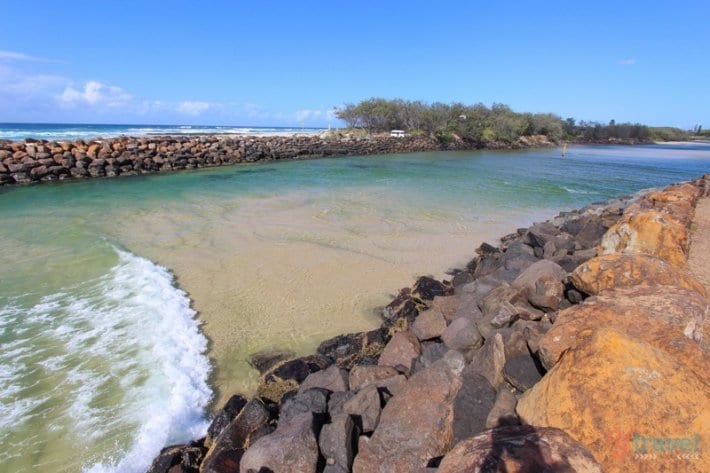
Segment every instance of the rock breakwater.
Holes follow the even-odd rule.
[[[384,154],[447,150],[471,149],[475,146],[460,140],[443,142],[433,138],[422,136],[394,138],[388,136],[358,137],[337,133],[327,133],[320,136],[303,136],[237,137],[213,135],[190,137],[124,137],[102,140],[57,142],[28,139],[22,142],[0,141],[0,185],[26,184],[59,180],[125,176],[255,162],[314,158],[334,156]],[[553,145],[543,136],[529,136],[512,143],[490,143],[488,147],[494,149],[536,147]]]
[[[498,247],[483,243],[467,267],[453,272],[450,282],[424,276],[400,292],[382,312],[383,326],[369,332],[342,335],[323,342],[314,355],[298,358],[272,352],[254,357],[263,379],[257,396],[249,401],[236,394],[217,415],[204,440],[164,449],[154,462],[150,472],[346,472],[479,471],[502,472],[555,471],[591,472],[666,471],[708,471],[708,406],[708,302],[705,289],[687,273],[688,232],[698,198],[710,192],[710,176],[648,194],[636,200],[622,198],[570,212],[503,237]]]

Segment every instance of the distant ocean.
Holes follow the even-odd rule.
[[[0,140],[22,140],[26,138],[53,140],[68,140],[106,138],[120,136],[179,135],[220,134],[259,135],[275,135],[316,134],[322,132],[324,128],[278,127],[237,126],[168,125],[114,124],[75,124],[33,123],[0,123]]]

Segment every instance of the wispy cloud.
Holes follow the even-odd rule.
[[[627,66],[635,65],[636,63],[636,59],[634,58],[624,58],[619,60],[616,62],[620,65]]]
[[[85,83],[82,90],[78,90],[70,86],[66,87],[63,92],[58,98],[61,103],[66,106],[71,107],[81,104],[87,104],[93,106],[98,105],[112,107],[119,107],[127,104],[131,101],[132,96],[119,87],[104,84],[94,80]]]
[[[184,114],[193,116],[197,116],[203,113],[211,108],[211,104],[207,102],[201,101],[193,101],[189,100],[180,102],[176,107],[177,111]]]
[[[46,58],[34,56],[19,52],[4,50],[0,50],[0,61],[15,61],[38,62],[58,62],[58,61]]]

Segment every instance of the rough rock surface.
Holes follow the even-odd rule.
[[[680,451],[680,444],[673,444],[672,451],[665,451],[666,444],[662,444],[655,458],[640,462],[635,456],[641,449],[642,438],[693,438],[694,434],[707,435],[710,410],[710,387],[683,364],[664,351],[611,329],[600,329],[587,341],[571,348],[554,368],[534,387],[526,392],[518,402],[517,411],[523,423],[536,426],[560,428],[585,445],[608,472],[676,471],[693,472],[710,471],[710,456],[704,455],[697,460],[677,458]]]
[[[252,399],[214,441],[213,445],[202,462],[200,469],[200,473],[226,473],[238,469],[240,461],[249,443],[251,435],[256,431],[266,425],[270,418],[270,414],[262,402],[257,399]]]
[[[647,211],[631,215],[625,220],[613,226],[602,238],[600,255],[617,253],[646,254],[659,257],[674,266],[683,267],[687,260],[689,236],[687,227],[668,214],[655,211]]]
[[[512,286],[523,290],[528,300],[534,306],[546,310],[558,310],[564,298],[564,286],[563,281],[567,276],[567,272],[557,264],[548,260],[540,260],[530,266],[521,273],[512,284]]]
[[[352,470],[356,473],[369,473],[373,472],[392,473],[407,473],[424,469],[431,459],[444,455],[451,446],[453,435],[453,400],[462,384],[457,373],[451,371],[444,359],[413,375],[402,392],[392,398],[382,411],[380,421],[369,441],[365,443],[355,459]]]
[[[557,362],[565,351],[591,336],[594,329],[608,327],[613,328],[668,352],[697,373],[707,375],[710,371],[709,349],[710,345],[707,335],[703,333],[708,305],[706,299],[696,292],[673,286],[638,286],[630,288],[611,289],[589,299],[583,303],[560,312],[551,328],[540,340],[539,355],[544,366],[549,369]]]
[[[274,432],[260,438],[248,448],[242,457],[240,463],[239,471],[245,473],[258,473],[264,471],[268,471],[288,473],[316,473],[319,454],[317,439],[313,424],[313,417],[309,412],[295,417],[284,423],[280,423]]]
[[[384,349],[378,361],[378,365],[396,367],[400,366],[406,368],[406,370],[411,370],[415,359],[420,355],[421,351],[420,344],[415,336],[408,332],[399,332],[394,334]]]
[[[506,426],[487,431],[458,443],[443,459],[437,473],[469,473],[473,472],[504,473],[562,472],[569,473],[603,473],[602,469],[593,456],[585,447],[561,430],[554,428],[542,428],[527,426]]]
[[[412,331],[417,338],[421,341],[429,340],[440,337],[446,328],[446,321],[441,313],[437,311],[428,310],[419,314],[419,315],[412,325]]]
[[[696,291],[706,297],[704,286],[682,269],[671,265],[658,257],[642,254],[608,254],[591,259],[577,267],[569,278],[576,288],[587,294],[595,295],[606,289],[613,288],[629,287],[639,285],[673,285]]]
[[[324,370],[318,371],[309,375],[300,386],[299,391],[304,391],[311,388],[322,388],[332,392],[343,391],[348,391],[348,372],[345,370],[340,368],[336,365],[333,365]]]

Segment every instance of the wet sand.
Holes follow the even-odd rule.
[[[216,367],[213,376],[217,406],[235,391],[250,394],[256,389],[259,374],[248,365],[249,355],[267,349],[291,350],[300,355],[312,352],[322,340],[343,333],[373,329],[382,322],[375,310],[388,303],[399,288],[410,285],[417,275],[428,274],[442,278],[448,269],[466,264],[481,241],[493,242],[514,227],[531,223],[533,216],[517,215],[465,220],[456,214],[411,213],[411,208],[392,213],[392,207],[399,207],[390,192],[374,188],[340,192],[330,197],[300,192],[229,202],[208,202],[193,211],[175,208],[132,218],[130,226],[122,228],[122,241],[129,242],[131,250],[147,256],[174,271],[181,287],[189,293],[203,323],[203,331],[211,340],[210,355]],[[381,198],[389,202],[389,216],[376,207]]]

